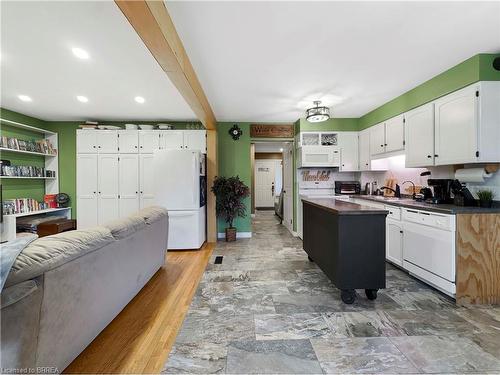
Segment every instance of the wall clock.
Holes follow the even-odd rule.
[[[242,134],[243,133],[241,129],[235,124],[229,129],[229,133],[233,139],[234,140],[238,140]]]

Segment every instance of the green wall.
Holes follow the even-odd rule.
[[[315,131],[357,131],[359,128],[358,121],[360,120],[356,118],[332,118],[328,120],[320,123],[311,123],[304,119],[300,119],[298,122],[298,128],[296,128],[296,132]]]
[[[251,188],[251,169],[250,146],[251,142],[250,133],[250,122],[219,122],[217,126],[218,158],[218,175],[227,177],[234,176],[239,176],[244,183]],[[233,224],[239,232],[252,232],[251,219],[251,200],[249,196],[245,201],[247,216],[243,218],[237,218]],[[236,123],[242,129],[243,134],[238,140],[234,141],[227,131]],[[223,232],[227,225],[223,219],[218,219],[218,232]]]
[[[492,62],[495,57],[500,57],[500,54],[480,54],[474,56],[438,75],[396,98],[366,114],[359,119],[359,130],[367,128],[380,122],[405,112],[462,88],[475,82],[482,80],[500,80],[500,71],[493,70]]]

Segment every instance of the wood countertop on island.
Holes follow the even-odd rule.
[[[376,214],[387,215],[389,211],[361,205],[355,203],[338,200],[331,198],[304,198],[301,200],[305,203],[330,211],[335,214],[340,215],[372,215]]]

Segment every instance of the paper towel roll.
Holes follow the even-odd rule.
[[[455,178],[459,180],[459,181],[463,183],[470,182],[484,182],[486,177],[487,178],[491,177],[491,174],[487,173],[484,169],[485,168],[468,168],[466,169],[460,169],[456,170],[455,174]]]

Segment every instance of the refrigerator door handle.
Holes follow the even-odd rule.
[[[199,166],[199,162],[197,159],[197,155],[198,154],[194,153],[192,154],[193,158],[193,172],[194,170],[193,179],[193,203],[196,207],[196,198],[197,194],[196,193],[197,189],[199,189],[199,174],[197,173]]]

